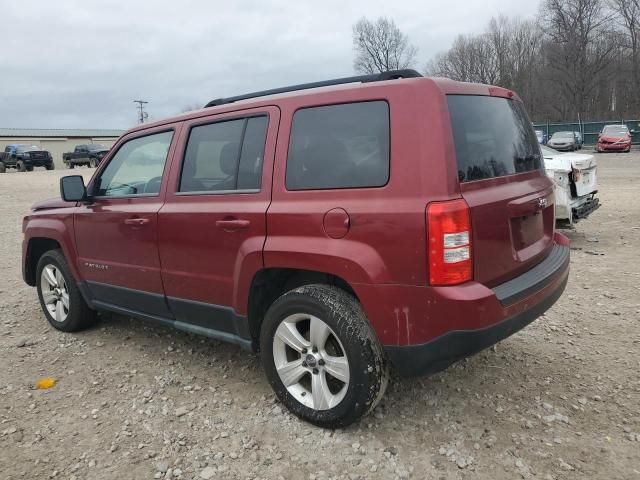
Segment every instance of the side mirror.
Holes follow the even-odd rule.
[[[60,190],[62,199],[66,201],[76,202],[86,200],[87,198],[87,193],[83,178],[81,175],[72,175],[63,177],[60,180]]]

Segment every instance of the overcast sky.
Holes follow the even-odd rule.
[[[352,26],[362,15],[372,19],[381,16],[390,16],[417,47],[420,70],[435,53],[448,49],[456,34],[481,32],[490,18],[499,14],[526,17],[536,14],[537,2],[529,0],[411,0],[325,0],[321,2],[265,0],[224,2],[217,0],[148,1],[86,0],[0,0],[0,127],[49,128],[128,128],[136,123],[135,99],[147,100],[150,119],[158,119],[173,115],[192,105],[201,105],[214,98],[268,88],[353,74]]]

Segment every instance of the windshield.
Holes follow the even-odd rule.
[[[99,144],[90,144],[92,145],[87,145],[87,149],[91,151],[101,150],[105,150],[108,148],[103,145]]]
[[[603,130],[603,134],[612,135],[625,135],[628,133],[628,129],[626,126],[622,125],[614,125],[610,126],[605,126]]]
[[[459,181],[464,182],[499,177],[541,169],[543,165],[538,142],[534,130],[521,102],[499,97],[463,95],[447,95],[448,104],[452,127],[457,160]]]
[[[32,145],[18,145],[17,148],[17,152],[20,153],[33,151],[37,151],[41,150],[40,147]]]
[[[574,133],[572,132],[557,132],[552,135],[552,139],[565,138],[572,138],[574,137]]]

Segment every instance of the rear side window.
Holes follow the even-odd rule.
[[[385,101],[373,101],[299,109],[293,117],[286,172],[286,186],[288,190],[328,189],[374,187],[385,186],[389,177],[389,107]]]
[[[267,116],[254,117],[220,122],[192,128],[185,153],[179,192],[205,192],[248,190],[259,190],[261,185],[262,168],[268,120]]]
[[[448,95],[448,102],[456,153],[459,181],[464,182],[493,178],[542,169],[543,162],[535,132],[521,102],[499,97],[462,95]]]

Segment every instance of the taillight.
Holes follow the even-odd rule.
[[[431,285],[453,285],[472,280],[472,237],[469,207],[463,198],[444,202],[435,202],[428,205],[426,216],[428,241],[429,275]]]

